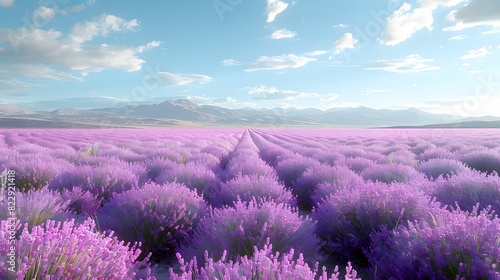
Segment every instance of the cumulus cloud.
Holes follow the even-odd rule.
[[[459,58],[462,60],[470,60],[482,58],[492,53],[485,47],[475,50],[470,50],[464,55]]]
[[[56,12],[56,10],[52,8],[50,8],[43,6],[39,6],[33,13],[33,20],[35,23],[39,23],[40,21],[45,22],[49,22],[53,20],[55,16]]]
[[[162,84],[167,85],[180,85],[180,86],[196,84],[201,85],[205,84],[211,81],[213,79],[210,77],[205,75],[197,74],[183,74],[167,72],[158,72],[157,74]]]
[[[386,27],[378,39],[382,43],[389,46],[393,46],[401,43],[409,39],[417,32],[423,29],[432,30],[434,21],[433,16],[433,11],[440,7],[449,7],[456,6],[465,0],[423,0],[419,7],[412,9],[412,5],[405,3],[388,18]]]
[[[248,92],[250,95],[254,95],[253,99],[256,100],[293,100],[297,99],[313,97],[317,97],[321,96],[320,94],[307,92],[302,92],[290,90],[280,90],[273,86],[270,87],[262,85],[258,87],[249,88]]]
[[[280,29],[273,32],[270,37],[272,39],[285,39],[294,38],[297,34],[296,32],[285,29]]]
[[[267,57],[269,56],[263,56],[259,57],[256,61],[249,63],[248,67],[244,70],[248,72],[260,70],[277,70],[289,68],[298,68],[303,66],[317,59],[313,58],[304,56],[300,56],[293,54],[284,54],[280,56]]]
[[[416,73],[420,72],[433,71],[441,69],[441,67],[427,64],[433,61],[433,59],[425,59],[417,54],[413,54],[401,59],[377,60],[375,65],[364,69],[371,70],[381,70],[393,73]]]
[[[335,53],[338,54],[339,54],[348,49],[353,49],[355,48],[355,44],[359,41],[355,40],[352,33],[346,33],[340,37],[335,43]]]
[[[482,25],[486,25],[496,27],[500,27],[500,2],[496,0],[470,0],[467,4],[460,8],[456,10],[450,12],[447,17],[447,21],[457,22],[454,26],[444,28],[443,30],[448,31],[457,31],[476,26]]]
[[[12,7],[14,4],[14,0],[0,0],[0,7]]]
[[[281,13],[287,9],[288,5],[287,3],[277,0],[267,0],[267,5],[265,11],[267,15],[267,22],[269,23],[274,21],[277,15]]]
[[[405,41],[410,38],[411,38],[414,33],[424,28],[432,30],[433,21],[432,10],[420,8],[412,10],[411,4],[404,3],[401,8],[394,12],[388,19],[387,26],[378,39],[385,45],[393,46]]]
[[[124,32],[133,30],[138,24],[137,20],[128,21],[112,15],[103,14],[95,20],[75,25],[69,35],[65,37],[61,32],[52,29],[46,30],[35,28],[0,29],[0,43],[6,43],[0,53],[0,58],[5,60],[12,64],[27,65],[26,67],[38,67],[45,77],[55,77],[46,70],[55,67],[65,70],[76,71],[83,75],[94,72],[98,72],[108,69],[114,69],[131,72],[140,70],[144,61],[136,55],[141,52],[159,45],[159,42],[153,41],[144,46],[135,47],[119,46],[103,44],[89,44],[88,42],[98,36],[106,36],[113,32]]]

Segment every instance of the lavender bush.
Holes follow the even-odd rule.
[[[189,189],[197,191],[199,195],[204,197],[206,201],[210,201],[215,193],[219,190],[221,182],[210,169],[196,162],[193,163],[188,163],[184,165],[178,165],[169,170],[165,170],[155,181],[159,184],[163,184],[175,182],[186,185]]]
[[[491,175],[494,171],[496,174],[500,174],[500,152],[492,150],[487,151],[481,151],[471,152],[464,155],[459,159],[471,168]]]
[[[295,182],[308,168],[313,167],[319,166],[319,162],[313,159],[304,157],[300,155],[296,155],[293,157],[280,162],[276,167],[276,172],[281,181],[283,181],[285,186],[290,189]]]
[[[451,212],[446,211],[436,215],[433,221],[429,223],[422,222],[418,223],[410,222],[405,226],[401,226],[392,231],[383,227],[380,232],[373,233],[371,237],[373,242],[368,254],[370,262],[377,267],[377,277],[385,279],[500,279],[499,267],[500,263],[500,221],[497,217],[490,214],[488,208],[480,212],[476,208],[471,213],[458,210]]]
[[[459,161],[451,159],[439,158],[434,158],[420,164],[416,169],[418,171],[423,173],[430,179],[436,179],[440,176],[447,178],[453,175],[459,174],[464,171],[469,170]]]
[[[196,257],[187,264],[178,252],[177,257],[181,267],[181,271],[178,275],[170,268],[169,273],[170,275],[169,280],[179,280],[198,279],[202,280],[217,279],[286,279],[309,280],[313,279],[324,280],[335,280],[339,279],[352,280],[359,280],[356,270],[353,269],[349,262],[345,269],[347,271],[342,279],[337,265],[334,271],[329,278],[324,267],[320,274],[318,263],[316,263],[313,271],[305,261],[301,253],[297,259],[292,248],[289,252],[281,255],[279,252],[273,253],[272,244],[267,243],[260,251],[256,245],[252,257],[245,256],[241,257],[236,261],[226,261],[226,251],[224,251],[220,260],[216,262],[209,255],[208,251],[205,251],[205,266],[198,268]]]
[[[382,182],[388,184],[395,182],[408,182],[413,179],[417,178],[420,174],[413,168],[405,165],[395,164],[382,164],[369,167],[362,172],[361,175],[365,180],[369,181],[378,182]]]
[[[180,184],[172,183],[161,185],[151,183],[145,185],[140,189],[133,189],[116,195],[98,211],[98,219],[101,229],[114,231],[117,237],[127,242],[141,242],[141,259],[149,253],[153,253],[154,258],[165,255],[172,255],[176,247],[189,236],[190,232],[195,228],[200,218],[205,214],[206,204],[197,193]]]
[[[312,197],[320,183],[331,183],[334,189],[347,188],[352,188],[364,183],[363,181],[358,175],[351,171],[347,167],[337,166],[333,167],[328,165],[321,164],[313,168],[308,168],[298,180],[294,184],[292,188],[292,193],[297,196],[297,203],[300,209],[307,211],[311,210],[313,206],[313,202]]]
[[[83,191],[88,191],[99,200],[109,201],[113,194],[118,193],[138,187],[138,177],[132,169],[133,165],[123,162],[120,164],[113,164],[103,163],[96,167],[86,166],[76,166],[61,174],[51,181],[48,188],[62,192],[68,190],[72,191],[74,187],[81,187]]]
[[[439,202],[454,208],[457,204],[462,210],[471,211],[479,202],[479,210],[481,210],[490,204],[495,213],[500,214],[500,177],[491,175],[489,176],[484,173],[473,171],[463,172],[446,180],[439,180],[431,193]]]
[[[34,227],[30,232],[26,227],[17,242],[17,256],[20,261],[15,274],[15,279],[103,279],[107,278],[118,279],[156,279],[151,276],[151,269],[146,260],[140,262],[136,261],[141,251],[134,245],[130,246],[119,241],[111,235],[96,234],[95,223],[90,219],[81,225],[75,225],[73,220],[62,223],[49,221],[42,225]],[[7,276],[6,262],[0,262],[0,276]],[[4,221],[1,221],[3,227]]]
[[[321,250],[325,255],[345,261],[350,260],[361,266],[369,266],[364,252],[370,245],[370,234],[384,226],[391,230],[404,221],[409,220],[419,220],[431,218],[432,211],[439,211],[439,203],[433,203],[422,193],[405,184],[396,184],[388,186],[383,183],[368,183],[349,190],[341,190],[329,196],[322,202],[318,204],[313,213],[313,217],[317,220],[316,233],[321,240]]]
[[[27,225],[28,229],[30,229],[34,226],[44,223],[50,219],[60,216],[64,219],[66,209],[68,208],[69,202],[64,200],[58,195],[50,191],[46,187],[39,190],[31,190],[25,193],[17,192],[16,197],[16,207],[15,211],[17,219],[19,220],[22,226]],[[6,199],[0,202],[0,219],[4,220],[10,217],[8,207],[8,200]]]
[[[212,202],[212,205],[219,207],[225,205],[229,206],[234,204],[238,200],[249,202],[254,198],[260,201],[268,199],[271,199],[278,203],[288,203],[295,204],[295,200],[290,191],[285,190],[284,186],[278,182],[276,177],[274,178],[265,176],[253,175],[240,175],[235,178],[225,183],[221,184],[220,190]]]
[[[272,200],[258,203],[255,199],[249,202],[237,201],[232,208],[212,209],[210,215],[204,218],[200,223],[189,246],[182,249],[183,254],[190,256],[197,256],[199,260],[203,260],[204,251],[209,251],[211,258],[220,259],[226,250],[228,259],[234,261],[241,256],[252,256],[254,252],[254,246],[261,247],[265,245],[268,239],[276,251],[287,251],[293,248],[310,257],[315,253],[314,224],[310,218],[298,216],[297,210],[284,203],[277,203]]]

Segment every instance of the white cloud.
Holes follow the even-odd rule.
[[[468,38],[468,36],[464,34],[459,35],[455,36],[454,36],[448,39],[451,40],[463,40],[467,38]]]
[[[394,73],[415,73],[429,71],[434,71],[442,68],[438,66],[434,66],[427,64],[433,61],[433,59],[425,59],[417,54],[413,54],[401,59],[397,59],[381,60],[376,61],[376,65],[365,69],[370,70],[381,70]]]
[[[95,2],[95,0],[88,0],[84,3],[79,4],[72,6],[68,6],[64,8],[63,13],[75,13],[84,11],[87,7],[93,5]]]
[[[336,24],[338,25],[333,25],[334,28],[346,28],[349,26],[345,24]]]
[[[411,38],[414,33],[424,28],[432,30],[433,21],[432,10],[429,9],[417,8],[412,11],[411,5],[407,3],[404,3],[401,8],[393,13],[388,19],[387,25],[383,33],[379,36],[379,40],[386,45],[393,46],[405,41],[410,38]]]
[[[248,92],[250,95],[254,95],[253,99],[256,100],[293,100],[297,99],[313,97],[317,97],[322,96],[316,93],[301,92],[290,90],[280,90],[275,87],[270,87],[262,85],[258,87],[249,88]]]
[[[318,51],[314,51],[305,53],[306,56],[318,56],[323,55],[328,53],[328,51],[324,50],[316,50]]]
[[[284,2],[277,0],[267,0],[267,5],[265,10],[267,15],[267,22],[269,23],[274,21],[277,15],[285,11],[288,6],[288,4]]]
[[[201,85],[205,84],[211,81],[213,79],[210,77],[205,75],[197,74],[183,74],[167,72],[158,72],[157,74],[162,84],[167,85],[182,85],[180,86],[196,84]]]
[[[218,98],[208,97],[203,95],[201,96],[188,96],[186,97],[188,100],[200,105],[222,104],[234,104],[238,103],[238,100],[231,97],[222,98]]]
[[[222,65],[225,66],[232,66],[240,64],[240,62],[233,59],[225,59],[221,61]]]
[[[140,46],[136,48],[136,51],[139,53],[143,53],[141,52],[147,51],[160,46],[163,42],[159,41],[152,41],[150,42],[149,42],[145,45]]]
[[[270,37],[272,39],[285,39],[294,38],[297,34],[296,32],[285,29],[280,29],[273,32]]]
[[[373,94],[389,92],[389,90],[385,90],[369,88],[363,88],[363,90],[366,96],[369,96]]]
[[[12,7],[14,4],[14,0],[0,0],[0,7]]]
[[[134,19],[127,21],[122,18],[107,14],[103,14],[94,20],[83,23],[75,24],[72,29],[69,39],[74,43],[82,43],[87,41],[91,41],[95,36],[102,36],[106,37],[109,33],[114,32],[120,32],[133,31],[139,24],[138,20]]]
[[[355,40],[352,33],[346,33],[340,37],[335,43],[335,53],[338,54],[346,50],[347,49],[353,49],[355,48],[355,44],[359,41]]]
[[[496,27],[500,27],[500,2],[496,0],[471,0],[464,5],[460,8],[449,13],[446,19],[449,21],[456,22],[454,26],[444,28],[443,30],[448,31],[457,31],[461,30],[475,26],[484,25]]]
[[[52,8],[50,8],[43,6],[39,6],[33,13],[33,20],[37,26],[41,22],[39,21],[46,22],[44,23],[49,22],[53,20],[55,16],[56,12],[56,10]]]
[[[249,66],[244,70],[250,72],[250,71],[265,70],[277,70],[289,68],[298,68],[303,66],[317,59],[308,57],[295,55],[296,54],[284,54],[280,56],[267,57],[269,56],[263,56],[259,57],[256,61],[249,63]]]
[[[327,102],[333,101],[339,98],[341,96],[338,94],[331,93],[327,95],[320,98],[320,101]]]
[[[336,102],[334,103],[328,104],[327,108],[325,109],[338,108],[353,108],[361,106],[359,103],[351,102]]]
[[[160,42],[154,41],[144,46],[135,47],[119,46],[103,44],[98,45],[84,44],[97,36],[105,36],[113,32],[123,32],[132,30],[138,24],[137,20],[128,21],[111,15],[102,15],[95,20],[76,25],[68,36],[64,37],[62,33],[54,29],[46,30],[35,28],[0,29],[0,44],[6,43],[0,53],[0,58],[11,64],[28,64],[30,68],[39,67],[41,75],[53,79],[52,75],[47,75],[47,69],[54,67],[64,70],[76,71],[83,75],[94,72],[98,72],[108,69],[114,69],[131,72],[140,70],[144,61],[136,55],[141,52],[155,47]]]
[[[485,47],[475,50],[469,50],[466,54],[459,58],[462,60],[466,60],[477,59],[487,56],[487,55],[492,53]]]
[[[379,41],[388,46],[393,46],[401,43],[409,39],[417,32],[425,28],[430,31],[433,29],[433,11],[440,7],[449,7],[456,6],[465,0],[424,0],[419,2],[421,3],[420,7],[412,9],[412,5],[405,3],[388,18],[386,28],[379,37]]]
[[[463,62],[462,67],[468,67],[472,65],[469,63],[464,63]]]

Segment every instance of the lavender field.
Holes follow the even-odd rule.
[[[497,130],[286,130],[242,129],[144,130],[13,129],[0,131],[0,172],[2,176],[3,198],[0,202],[0,279],[23,279],[419,279],[500,279],[500,174],[500,135]]]

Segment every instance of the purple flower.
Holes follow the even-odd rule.
[[[500,177],[492,175],[489,176],[484,173],[473,171],[466,172],[462,172],[446,180],[438,180],[431,194],[433,196],[440,202],[451,207],[455,207],[457,204],[462,210],[471,211],[479,202],[479,210],[481,210],[489,205],[490,205],[495,212],[500,214]]]
[[[333,167],[329,165],[322,164],[317,166],[308,168],[303,174],[294,184],[292,188],[292,193],[297,196],[297,201],[299,208],[306,211],[310,211],[313,206],[312,196],[316,191],[319,184],[324,183],[330,183],[332,187],[332,192],[334,189],[353,188],[365,182],[357,175],[346,167],[338,166]]]
[[[268,240],[273,246],[274,250],[284,252],[293,248],[310,258],[314,253],[316,241],[313,233],[314,225],[311,219],[299,216],[297,210],[284,203],[277,203],[271,200],[259,203],[254,199],[249,202],[237,201],[232,208],[212,209],[211,213],[201,221],[194,234],[193,239],[187,247],[181,248],[181,252],[189,256],[197,256],[199,260],[203,260],[202,255],[207,249],[211,258],[221,258],[225,250],[230,260],[237,260],[239,256],[252,256],[254,252],[254,246],[261,247],[265,245]]]
[[[386,279],[394,278],[399,279],[500,279],[500,273],[497,268],[500,263],[500,220],[495,216],[488,214],[489,208],[479,212],[476,207],[471,213],[457,210],[451,212],[443,211],[434,215],[432,222],[410,222],[405,226],[403,225],[392,231],[384,227],[380,232],[371,234],[372,245],[368,253],[370,263],[377,267],[377,276]]]
[[[461,161],[471,168],[489,174],[496,172],[496,174],[500,174],[500,151],[490,150],[484,151],[471,152],[464,155],[460,157]]]
[[[321,248],[323,253],[330,257],[335,257],[345,261],[350,260],[362,266],[368,266],[367,259],[363,252],[370,246],[370,233],[377,230],[382,226],[392,229],[406,220],[414,220],[429,219],[432,211],[439,210],[439,203],[431,203],[429,198],[419,191],[405,184],[398,184],[388,185],[378,182],[360,185],[356,188],[340,190],[329,196],[322,202],[317,205],[313,217],[317,220],[316,233],[322,242]]]
[[[174,248],[187,238],[200,219],[205,214],[206,204],[200,196],[183,185],[172,183],[161,185],[150,183],[139,189],[134,189],[115,195],[110,202],[104,204],[98,213],[98,219],[101,229],[114,231],[118,238],[127,242],[141,242],[142,257],[151,252],[156,257],[173,254]]]
[[[75,225],[73,220],[62,223],[57,223],[53,221],[49,221],[42,225],[34,227],[30,232],[26,227],[17,241],[17,257],[20,261],[15,274],[15,279],[103,279],[107,278],[124,279],[154,279],[151,275],[151,268],[146,260],[139,262],[137,261],[140,251],[136,245],[129,245],[119,241],[111,235],[103,235],[97,232],[93,221],[89,219],[81,225]],[[0,261],[0,276],[5,276],[7,265],[4,261]],[[3,230],[6,221],[1,221],[1,227]]]
[[[466,167],[459,161],[451,159],[439,158],[434,158],[420,164],[416,169],[418,171],[423,173],[430,179],[436,179],[440,176],[447,178],[451,177],[450,176],[459,174],[469,169]]]
[[[59,195],[51,192],[46,187],[38,190],[31,190],[25,193],[16,192],[16,206],[15,213],[22,226],[27,225],[29,230],[34,226],[44,223],[50,219],[60,216],[64,218],[66,210],[70,202],[62,199]],[[8,200],[6,199],[0,202],[0,218],[3,219],[10,217],[9,204]]]
[[[204,260],[205,266],[199,268],[196,257],[187,264],[179,253],[176,255],[181,266],[179,275],[175,273],[171,267],[169,270],[170,280],[178,280],[201,279],[205,280],[214,279],[285,279],[308,280],[312,279],[325,280],[334,280],[341,279],[339,270],[337,265],[329,278],[324,267],[320,273],[318,263],[316,263],[312,271],[301,253],[296,259],[294,250],[292,249],[287,253],[281,254],[278,252],[274,253],[272,245],[267,242],[261,250],[255,245],[254,252],[251,257],[247,256],[239,257],[236,262],[226,260],[226,251],[224,251],[220,260],[216,262],[213,258],[209,257],[210,253],[205,251]],[[346,268],[346,273],[343,279],[350,280],[359,280],[357,273],[352,267],[349,262]]]
[[[415,169],[409,166],[397,164],[382,164],[378,165],[374,165],[364,170],[361,175],[365,180],[370,181],[377,182],[382,182],[388,184],[395,182],[408,182],[419,177],[421,175]]]
[[[295,200],[290,191],[286,190],[283,185],[278,182],[276,176],[275,178],[256,175],[240,175],[235,178],[225,183],[221,184],[221,188],[212,202],[213,206],[233,205],[238,200],[249,202],[254,198],[260,201],[271,199],[278,203],[287,203],[296,204]]]
[[[180,183],[186,185],[189,189],[197,191],[199,195],[204,197],[206,201],[210,201],[213,195],[219,190],[221,182],[215,175],[213,171],[209,170],[206,166],[196,162],[192,162],[184,165],[178,165],[169,170],[167,168],[155,181],[157,184],[164,184],[174,182]]]

